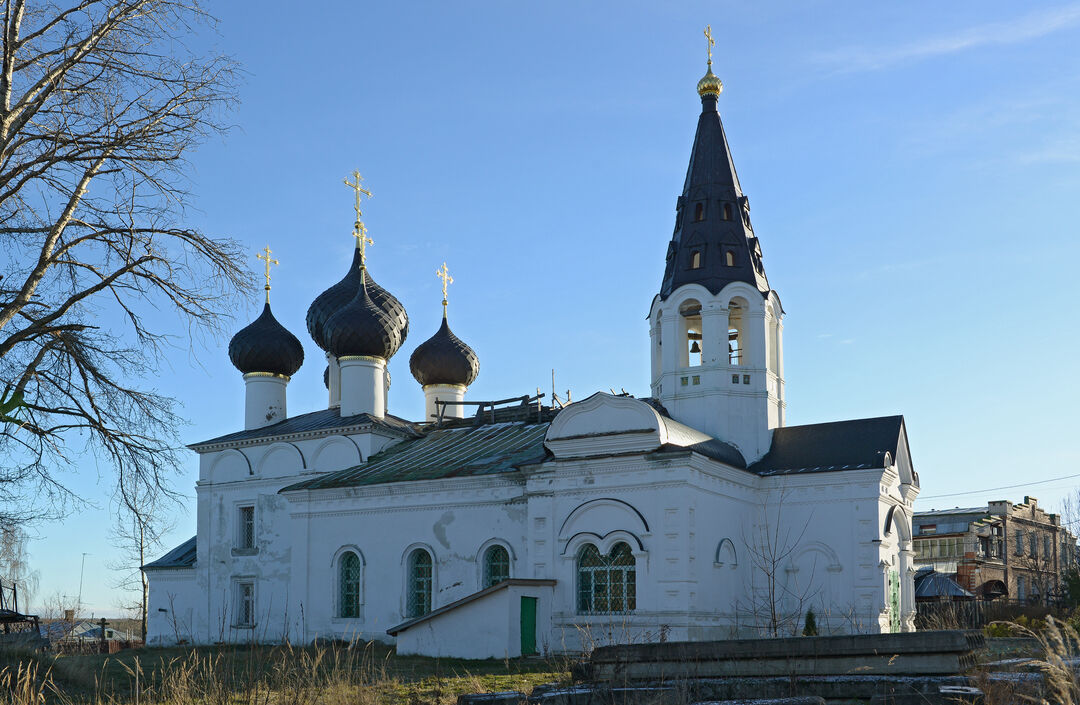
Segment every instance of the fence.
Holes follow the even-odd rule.
[[[1022,615],[1032,618],[1044,619],[1049,614],[1061,619],[1068,615],[1068,609],[1062,604],[1037,605],[1026,601],[999,599],[991,601],[979,600],[932,602],[917,602],[916,629],[921,630],[962,629],[978,629],[996,621],[1012,621]]]

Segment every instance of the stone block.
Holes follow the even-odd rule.
[[[520,705],[527,702],[528,698],[524,693],[517,691],[502,691],[501,692],[474,694],[467,694],[459,695],[457,701],[457,705]]]

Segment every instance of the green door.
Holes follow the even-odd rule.
[[[900,596],[899,573],[895,570],[889,570],[889,600],[890,622],[890,631],[897,634],[900,630]]]
[[[520,597],[520,624],[521,656],[532,655],[537,654],[536,641],[536,615],[537,597]]]

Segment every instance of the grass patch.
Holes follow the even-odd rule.
[[[378,643],[302,647],[280,646],[239,646],[148,648],[127,650],[113,655],[78,654],[53,656],[48,654],[9,652],[0,653],[0,705],[25,705],[47,703],[79,705],[192,705],[273,704],[320,705],[454,703],[459,694],[508,690],[530,691],[536,684],[568,680],[569,663],[533,659],[487,660],[438,659],[397,655],[392,648]]]

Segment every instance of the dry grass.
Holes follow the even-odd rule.
[[[1029,663],[1041,676],[1036,682],[1007,679],[983,669],[972,678],[972,684],[984,692],[984,705],[1012,705],[1020,703],[1037,703],[1041,705],[1080,705],[1080,675],[1077,670],[1080,665],[1080,636],[1072,626],[1048,616],[1045,622],[1038,625],[1038,629],[1014,622],[997,622],[993,625],[1006,628],[1015,636],[1036,640],[1041,657],[1033,660]]]
[[[0,705],[302,705],[408,705],[453,703],[461,693],[503,690],[529,690],[537,684],[566,679],[565,665],[535,660],[471,661],[398,656],[383,645],[371,643],[307,647],[265,646],[133,650],[110,656],[83,655],[54,657],[37,654],[3,654],[0,658]]]

